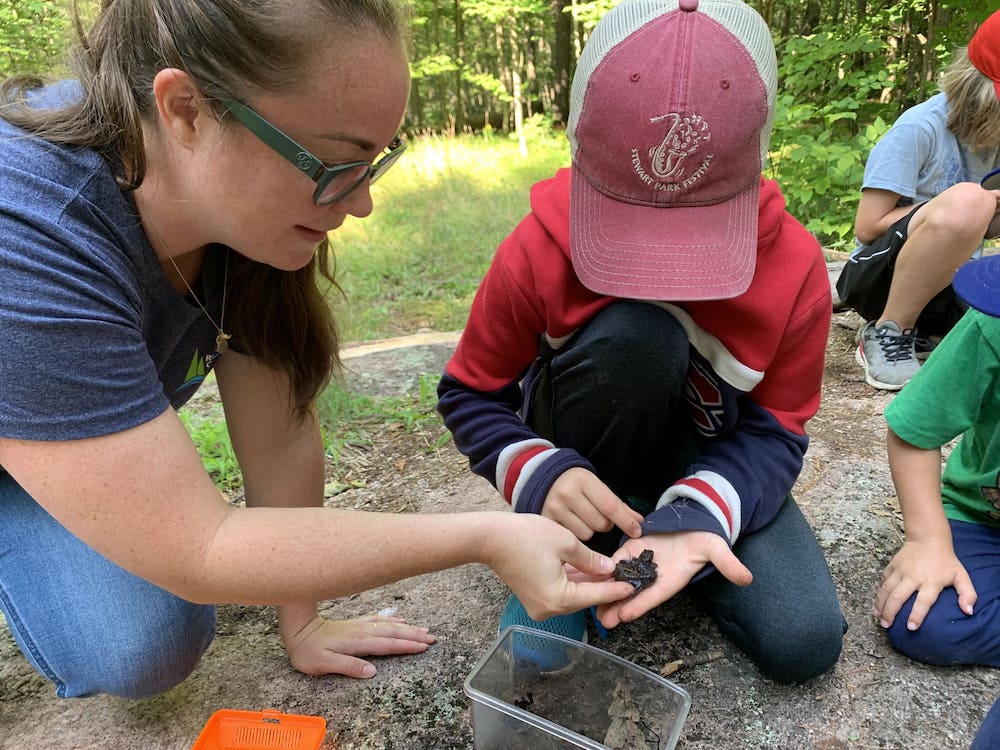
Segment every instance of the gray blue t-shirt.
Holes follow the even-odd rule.
[[[947,127],[948,105],[945,93],[939,93],[904,112],[872,149],[866,162],[862,188],[885,189],[901,195],[906,203],[919,203],[930,199],[955,184],[965,181],[978,182],[990,171],[1000,165],[1000,149],[995,148],[971,152]]]
[[[917,204],[929,200],[959,182],[978,182],[989,172],[1000,165],[1000,148],[971,151],[947,128],[948,102],[944,93],[938,93],[927,100],[905,111],[871,150],[866,163],[862,187],[888,190],[901,196],[899,205]]]
[[[144,232],[133,199],[119,188],[109,165],[94,151],[60,147],[23,133],[0,119],[0,436],[33,440],[77,439],[118,432],[143,423],[190,398],[215,360],[215,329],[198,306],[180,297],[169,283]],[[225,249],[213,247],[207,253],[201,280],[194,290],[218,321]]]

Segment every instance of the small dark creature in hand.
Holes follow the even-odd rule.
[[[620,581],[627,581],[632,584],[636,593],[654,582],[657,577],[657,565],[653,560],[653,550],[646,549],[642,551],[638,557],[620,560],[616,565],[613,574],[614,579]]]

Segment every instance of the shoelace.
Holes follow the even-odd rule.
[[[876,328],[875,332],[877,340],[884,354],[887,361],[896,362],[910,360],[914,355],[914,329],[909,328],[897,333],[885,328]]]

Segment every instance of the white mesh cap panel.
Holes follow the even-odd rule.
[[[571,154],[575,156],[577,145],[575,136],[577,123],[587,88],[586,83],[593,71],[610,51],[635,31],[657,17],[678,8],[677,0],[623,0],[603,17],[589,38],[578,62],[571,91],[570,113],[568,126]],[[741,0],[699,0],[696,12],[702,13],[718,22],[741,40],[754,61],[767,92],[768,117],[760,135],[760,148],[761,164],[765,163],[773,124],[777,82],[777,62],[770,32],[764,21],[751,7]]]

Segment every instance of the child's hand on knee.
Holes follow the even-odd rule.
[[[927,614],[945,588],[952,587],[956,590],[960,609],[967,615],[972,614],[977,595],[968,573],[955,555],[949,540],[933,539],[934,540],[907,541],[886,567],[882,575],[882,582],[876,596],[872,614],[878,618],[883,629],[890,627],[906,601],[916,592],[916,597],[907,621],[907,630],[916,630],[921,626]]]

